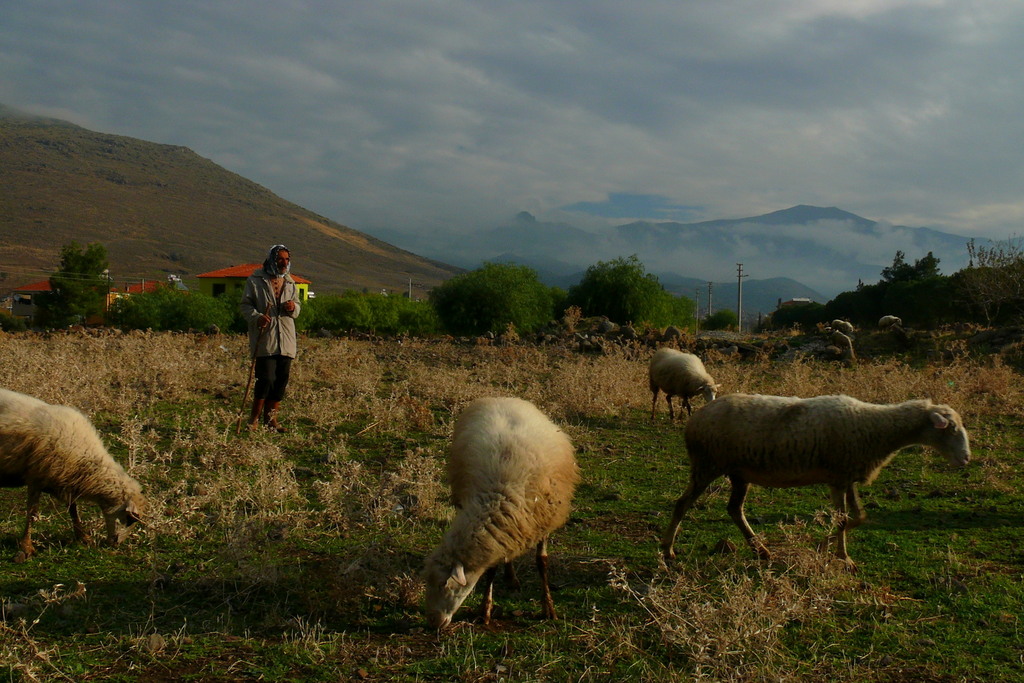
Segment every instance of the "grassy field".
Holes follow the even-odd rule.
[[[117,549],[74,545],[67,513],[47,497],[36,533],[38,554],[24,565],[11,562],[23,523],[24,489],[0,490],[0,680],[148,681],[335,680],[661,680],[984,681],[1024,679],[1021,608],[1024,589],[1022,434],[1024,415],[1021,375],[995,357],[953,353],[941,364],[877,358],[854,365],[709,358],[708,368],[725,390],[806,396],[842,392],[873,403],[927,397],[959,409],[971,434],[974,460],[954,471],[934,452],[912,447],[900,453],[862,497],[870,519],[850,534],[848,547],[860,570],[852,575],[814,550],[831,523],[826,487],[751,491],[747,515],[775,556],[767,564],[756,559],[725,512],[728,487],[716,484],[682,523],[673,567],[660,561],[657,541],[688,478],[682,424],[669,425],[663,400],[651,424],[645,350],[590,356],[522,346],[473,347],[430,341],[303,340],[283,414],[289,433],[234,433],[248,366],[241,337],[130,334],[121,336],[0,337],[0,386],[80,408],[93,419],[113,455],[141,482],[149,500],[146,525]],[[576,445],[582,473],[572,518],[551,540],[551,572],[559,621],[540,621],[537,579],[529,556],[520,560],[521,590],[495,585],[496,618],[486,627],[474,621],[479,596],[467,599],[452,628],[439,634],[424,626],[419,570],[452,517],[441,472],[454,415],[469,401],[484,395],[514,395],[533,401],[566,430]],[[99,525],[98,510],[82,510],[88,524]]]

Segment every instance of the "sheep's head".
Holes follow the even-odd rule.
[[[928,443],[947,456],[949,463],[954,466],[962,466],[968,463],[971,455],[968,435],[957,412],[948,406],[942,405],[936,405],[929,409],[930,422]]]
[[[112,545],[117,545],[126,538],[130,531],[130,527],[136,523],[141,523],[145,505],[145,500],[141,492],[132,492],[125,503],[103,511],[107,532],[107,541]],[[121,529],[116,525],[120,521]]]
[[[708,383],[701,388],[701,392],[706,402],[714,401],[720,389],[720,384],[714,383]]]
[[[458,561],[446,562],[442,560],[436,554],[427,561],[423,577],[426,584],[426,600],[425,611],[428,622],[432,628],[440,629],[450,624],[454,614],[473,590],[482,572],[467,573],[462,563]]]

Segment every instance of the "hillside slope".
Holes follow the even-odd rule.
[[[60,247],[74,240],[81,244],[100,242],[107,248],[114,281],[181,275],[187,283],[193,275],[237,264],[261,261],[270,245],[281,242],[292,248],[296,272],[313,281],[314,292],[327,293],[356,289],[407,291],[411,278],[417,295],[460,272],[459,268],[421,257],[292,204],[259,185],[229,171],[185,148],[95,132],[62,121],[26,116],[0,106],[0,270],[7,275],[0,283],[0,291],[45,277],[38,271],[52,271],[58,264]]]

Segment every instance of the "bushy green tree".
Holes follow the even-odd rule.
[[[102,318],[105,311],[107,294],[109,290],[107,251],[102,244],[94,243],[81,247],[77,242],[73,241],[62,248],[60,268],[49,278],[51,290],[36,296],[37,307],[36,324],[42,327],[63,327],[71,324],[82,323],[91,318]]]
[[[938,268],[940,260],[929,251],[926,256],[919,259],[912,265],[908,264],[905,259],[904,251],[897,251],[891,266],[884,268],[881,273],[882,281],[889,283],[925,280],[942,275]]]
[[[825,305],[826,315],[826,320],[839,319],[845,319],[859,327],[874,326],[882,315],[886,315],[882,304],[886,289],[882,284],[865,285],[861,284],[855,290],[841,293]]]
[[[708,316],[706,316],[702,322],[702,329],[709,330],[722,330],[735,329],[738,324],[738,318],[735,312],[729,309],[721,309]]]
[[[157,331],[173,331],[204,330],[215,324],[220,330],[238,329],[236,305],[226,297],[213,297],[197,292],[185,292],[166,287],[160,287],[153,291],[116,299],[109,316],[111,324],[122,329],[151,329]]]
[[[938,268],[939,260],[931,252],[911,264],[907,263],[904,252],[897,250],[892,264],[881,271],[881,278],[878,283],[870,285],[859,284],[856,290],[842,293],[825,305],[826,320],[842,318],[862,327],[873,327],[882,315],[898,315],[907,325],[922,326],[931,326],[952,318],[953,288],[948,277],[941,275]]]
[[[646,323],[656,327],[661,327],[672,324],[682,327],[691,327],[694,322],[694,302],[686,297],[676,296],[665,290],[655,275],[648,273],[635,254],[627,258],[620,258],[607,262],[600,262],[588,268],[580,283],[570,288],[564,306],[578,306],[585,316],[603,315],[620,324],[631,322],[638,324]]]
[[[340,295],[321,295],[304,303],[297,325],[302,330],[326,330],[334,332],[364,331],[390,335],[407,334],[424,336],[436,333],[440,327],[432,306],[428,302],[411,300],[402,296],[361,293],[350,291]]]
[[[900,317],[905,325],[913,327],[934,328],[941,324],[964,318],[957,305],[953,279],[943,276],[935,276],[924,279],[890,283],[882,299],[882,308],[886,313]]]
[[[518,332],[534,332],[554,318],[558,292],[540,282],[535,270],[523,265],[498,263],[486,263],[479,269],[453,277],[431,291],[430,300],[444,328],[453,334],[467,335],[504,331],[511,323]]]
[[[773,312],[769,319],[769,326],[774,329],[787,329],[798,325],[803,331],[808,332],[816,328],[817,324],[829,320],[825,306],[816,302],[788,305]]]

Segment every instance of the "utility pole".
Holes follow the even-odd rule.
[[[700,328],[700,287],[695,288],[695,332],[699,332]]]
[[[707,314],[709,317],[712,313],[712,295],[713,283],[709,281],[707,284]]]
[[[737,263],[737,279],[738,283],[737,300],[737,332],[742,332],[742,279],[748,276],[743,274],[743,263]]]

